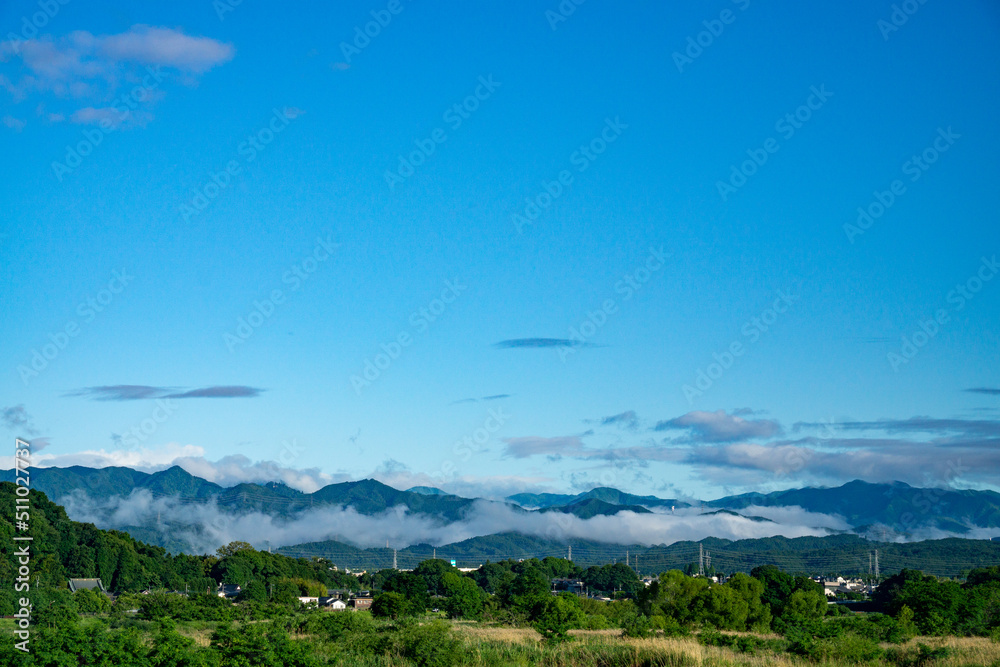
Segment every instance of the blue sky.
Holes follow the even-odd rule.
[[[0,10],[0,107],[3,305],[0,399],[9,435],[34,438],[39,463],[157,467],[176,461],[222,482],[277,474],[302,486],[375,475],[400,487],[430,483],[463,493],[586,489],[601,483],[643,493],[697,495],[869,479],[997,488],[1000,281],[991,262],[1000,249],[997,215],[1000,10],[989,1],[911,3],[904,22],[891,3],[783,4],[717,1],[681,8],[585,2],[558,21],[558,2],[487,7],[434,7],[404,0],[397,3],[308,3],[289,11],[245,1],[222,14],[210,1],[138,8],[116,3],[42,5],[15,0]],[[24,370],[68,324],[78,332],[36,374]],[[885,211],[859,234],[858,207],[876,213]],[[355,36],[379,16],[384,23],[366,43]],[[100,313],[85,304],[110,286]],[[376,357],[403,336],[397,358]],[[367,362],[383,367],[363,382]]]

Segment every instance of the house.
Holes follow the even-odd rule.
[[[319,601],[319,597],[305,596],[300,596],[296,599],[298,599],[300,603],[307,605],[313,604],[318,605]]]
[[[231,598],[238,596],[241,591],[241,587],[236,584],[220,584],[217,591],[218,597]]]
[[[372,605],[373,598],[369,597],[355,597],[349,601],[349,605],[356,610],[370,609]]]
[[[109,595],[100,578],[93,579],[69,579],[68,582],[69,590],[74,593],[78,590],[90,590],[101,593],[105,595]]]
[[[346,610],[347,605],[344,601],[339,599],[335,599],[329,603],[328,607],[333,611],[339,611]]]
[[[349,597],[351,593],[351,589],[336,588],[338,589],[327,589],[327,596],[334,598],[342,598]]]
[[[585,590],[584,582],[580,580],[565,578],[554,578],[552,581],[553,590],[560,592],[564,591],[579,595],[583,594]]]

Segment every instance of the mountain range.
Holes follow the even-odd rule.
[[[84,499],[90,507],[105,507],[117,499],[124,503],[138,491],[145,491],[155,500],[165,500],[176,505],[209,507],[227,517],[241,517],[257,511],[279,523],[307,515],[308,510],[350,508],[360,517],[384,517],[405,507],[407,517],[422,517],[435,527],[480,520],[483,509],[529,518],[561,513],[585,520],[607,517],[679,514],[678,518],[750,520],[759,523],[781,523],[781,512],[798,512],[801,521],[834,516],[839,523],[833,528],[829,522],[820,534],[848,533],[884,540],[955,536],[989,537],[1000,524],[1000,494],[990,491],[916,488],[903,483],[874,484],[856,480],[835,488],[805,488],[766,493],[750,493],[701,502],[636,495],[602,486],[580,494],[516,494],[499,501],[462,497],[431,487],[414,487],[403,491],[371,479],[329,485],[307,494],[280,483],[243,483],[227,488],[192,475],[177,465],[151,474],[123,467],[90,468],[75,466],[64,468],[33,468],[31,485],[72,511]],[[163,520],[157,511],[155,522],[135,519],[135,512],[114,514],[113,509],[83,517],[104,527],[126,530],[137,538],[179,552],[191,547],[176,536],[188,527],[182,512]],[[297,545],[284,542],[290,551],[313,552],[317,543],[346,554],[352,549],[349,529],[319,525]],[[514,534],[500,527],[493,535],[477,536],[472,540],[493,540],[488,548],[471,541],[474,553],[499,553],[505,550],[497,547]],[[622,543],[636,538],[595,536],[596,543]],[[521,546],[506,551],[511,554],[524,553],[524,534],[516,539]],[[13,481],[13,471],[0,471],[0,481]],[[417,549],[421,538],[409,534],[410,549]],[[542,549],[542,544],[529,544],[530,549]],[[553,543],[565,544],[566,539],[552,539]],[[633,544],[633,554],[642,548]]]

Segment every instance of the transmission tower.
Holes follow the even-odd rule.
[[[699,544],[699,576],[704,576],[704,554],[703,545]]]
[[[397,569],[397,550],[393,548],[393,569]]]
[[[572,561],[572,546],[570,545],[568,545],[568,555],[567,559],[568,561]]]
[[[874,558],[875,577],[876,583],[880,579],[879,557],[879,553],[876,548]]]

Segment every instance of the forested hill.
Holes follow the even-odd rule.
[[[117,592],[159,588],[198,591],[214,591],[217,583],[244,573],[231,570],[253,568],[267,573],[272,580],[315,581],[335,587],[344,583],[342,575],[328,569],[328,564],[263,552],[253,552],[254,562],[247,564],[238,559],[180,554],[172,557],[162,548],[137,541],[124,532],[101,530],[93,525],[70,520],[62,507],[50,501],[44,493],[32,489],[30,493],[29,525],[32,586],[65,587],[68,578],[100,578],[109,590]],[[13,582],[17,568],[14,552],[14,533],[15,484],[0,481],[0,582]],[[6,586],[0,595],[13,594],[13,586]]]
[[[727,573],[748,572],[759,566],[774,565],[790,573],[814,575],[859,575],[868,573],[870,560],[878,549],[881,573],[891,574],[905,568],[916,569],[940,576],[953,577],[974,568],[1000,564],[1000,542],[954,538],[906,543],[878,543],[852,535],[791,538],[777,537],[733,541],[711,538],[696,542],[686,541],[652,547],[610,544],[594,540],[554,540],[515,533],[500,533],[435,547],[424,543],[396,551],[384,548],[362,549],[334,540],[283,547],[278,551],[291,556],[327,558],[343,567],[376,569],[391,567],[394,557],[401,568],[410,568],[434,555],[438,558],[455,561],[459,567],[477,567],[486,562],[552,557],[567,558],[571,546],[573,562],[583,567],[627,561],[641,573],[654,575],[672,569],[696,568],[701,550],[706,556],[708,570]]]

